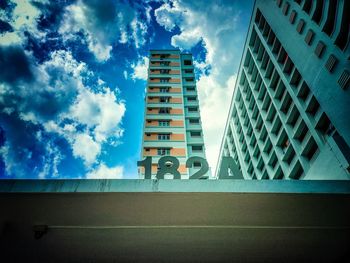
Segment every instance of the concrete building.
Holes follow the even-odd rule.
[[[350,54],[349,35],[350,1],[344,0],[317,0],[299,0],[289,1],[257,0],[254,7],[236,83],[221,148],[218,167],[223,156],[232,156],[237,163],[245,179],[350,179],[350,92],[349,88],[350,78]]]
[[[190,156],[197,156],[205,158],[205,150],[199,108],[195,77],[191,54],[183,54],[178,50],[151,50],[150,54],[145,109],[141,159],[152,156],[152,178],[155,178],[158,168],[158,161],[161,156],[173,156],[179,159],[179,171],[182,179],[186,179],[201,167],[201,163],[195,162],[187,169],[186,162]],[[144,178],[144,169],[140,167],[139,172],[140,178]],[[167,178],[173,178],[170,174]]]

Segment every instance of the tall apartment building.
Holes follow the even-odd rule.
[[[245,179],[350,179],[350,92],[349,88],[350,78],[350,49],[349,40],[350,0],[296,0],[292,1],[282,0],[256,0],[248,32],[220,152],[219,163],[223,156],[232,156],[242,172]]]
[[[186,168],[186,160],[192,156],[197,156],[205,158],[205,152],[199,107],[194,69],[191,54],[183,54],[178,50],[151,50],[150,54],[145,109],[141,158],[143,159],[148,156],[152,156],[152,178],[155,178],[158,168],[158,161],[161,156],[173,156],[179,159],[180,165],[178,170],[181,174],[181,179],[185,179],[201,168],[201,163],[197,162],[193,163],[192,168]],[[140,178],[144,178],[144,170],[140,167],[139,172]],[[168,175],[164,178],[172,178],[172,175]]]

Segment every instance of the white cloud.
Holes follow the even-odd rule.
[[[28,1],[16,0],[12,0],[14,8],[12,12],[6,12],[3,10],[0,11],[0,19],[10,24],[14,32],[6,32],[0,35],[0,44],[3,45],[22,44],[25,38],[23,34],[25,32],[29,32],[37,38],[43,38],[45,35],[45,33],[38,30],[37,27],[37,21],[41,13],[37,8]]]
[[[51,140],[55,140],[56,136],[44,136],[38,133],[36,137],[32,138],[37,130],[43,130],[43,133],[53,133],[66,140],[70,146],[74,157],[82,159],[87,169],[97,163],[104,143],[111,143],[115,146],[119,145],[123,134],[122,119],[126,110],[125,103],[118,98],[118,91],[112,91],[101,78],[96,80],[98,88],[94,91],[84,84],[93,74],[84,63],[76,61],[69,51],[59,50],[52,52],[50,58],[41,65],[36,64],[31,54],[25,53],[20,46],[12,47],[0,47],[1,56],[5,56],[5,61],[17,61],[22,64],[20,68],[16,64],[6,65],[7,69],[4,80],[0,85],[0,117],[11,118],[15,121],[8,122],[5,128],[7,133],[6,141],[0,153],[5,163],[7,173],[18,177],[25,176],[30,168],[31,176],[38,176],[43,179],[49,176],[54,177],[58,175],[58,166],[64,156],[60,152],[60,148]],[[35,162],[35,169],[31,166]],[[32,144],[36,145],[35,150]]]
[[[4,34],[0,34],[0,44],[3,45],[12,45],[21,44],[22,42],[22,40],[18,33],[19,32],[7,32]]]
[[[79,39],[78,32],[83,33],[89,50],[100,63],[110,59],[113,46],[119,43],[123,44],[132,43],[138,48],[145,44],[148,27],[146,23],[141,20],[140,15],[132,8],[130,4],[120,1],[104,0],[106,1],[86,1],[78,0],[78,2],[66,7],[65,14],[59,32],[65,40],[70,39]],[[144,6],[144,11],[147,11],[148,6]]]
[[[86,174],[86,178],[91,179],[120,179],[124,176],[123,175],[124,170],[122,166],[108,167],[104,164],[102,163],[95,169]]]
[[[95,162],[97,157],[101,150],[101,145],[95,141],[94,141],[92,137],[86,134],[80,133],[82,134],[77,134],[74,140],[74,142],[72,146],[73,150],[73,154],[75,157],[79,157],[83,159],[86,166],[90,166],[91,165]]]
[[[105,142],[107,138],[112,136],[118,138],[122,136],[123,130],[120,126],[121,120],[125,112],[125,106],[124,102],[117,102],[116,94],[108,88],[105,88],[104,93],[94,93],[88,90],[83,90],[79,95],[76,102],[71,109],[71,116],[80,123],[87,125],[88,129],[92,129],[96,142]]]
[[[200,90],[199,95],[200,109],[201,113],[202,125],[206,149],[206,156],[212,168],[212,172],[214,173],[223,134],[226,122],[236,77],[234,74],[227,82],[225,88],[218,87],[217,82],[216,84],[211,76],[202,76],[197,84]]]
[[[133,80],[139,79],[143,80],[147,80],[148,74],[149,58],[145,56],[143,57],[141,57],[136,64],[132,64],[131,67],[133,70],[133,72],[131,76]]]
[[[164,4],[157,9],[156,8],[155,13],[156,21],[161,25],[168,31],[172,31],[178,23],[181,18],[182,10],[179,9],[178,6],[177,2],[174,3],[175,7],[171,8],[169,4],[168,3]]]
[[[201,32],[197,29],[199,28],[196,28],[190,31],[185,31],[179,35],[174,35],[171,39],[171,43],[173,46],[188,50],[195,45],[201,40]]]
[[[128,78],[128,74],[126,70],[124,70],[123,73],[124,78],[127,80]]]
[[[220,147],[236,77],[236,72],[241,55],[240,44],[242,44],[245,36],[238,32],[237,25],[241,14],[240,10],[235,9],[235,5],[230,1],[218,1],[213,4],[208,5],[207,1],[192,1],[186,2],[178,0],[174,0],[170,6],[167,2],[155,11],[156,21],[168,31],[173,30],[176,26],[180,29],[180,33],[176,35],[172,36],[171,42],[174,47],[178,47],[182,50],[189,50],[201,41],[206,52],[205,62],[200,62],[194,61],[194,65],[202,74],[197,84],[205,143],[206,147],[206,154],[213,172],[215,169]],[[211,69],[208,75],[203,74],[205,70],[209,65]]]

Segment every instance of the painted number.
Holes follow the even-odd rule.
[[[145,179],[151,179],[152,170],[151,172],[152,164],[152,157],[146,157],[144,160],[140,161],[137,162],[137,166],[145,167],[144,168]]]
[[[159,159],[158,164],[158,170],[156,176],[157,179],[164,179],[165,174],[172,174],[174,179],[181,179],[181,175],[178,170],[179,166],[179,161],[176,157],[170,156],[164,156]],[[200,169],[189,178],[191,179],[206,179],[209,177],[204,175],[208,172],[209,168],[208,162],[204,158],[200,157],[190,157],[186,162],[186,167],[189,168],[193,167],[195,162],[200,163]],[[137,166],[144,167],[144,179],[151,179],[152,175],[152,157],[147,157],[143,160],[137,162]]]
[[[164,175],[168,173],[172,174],[174,179],[181,179],[181,175],[179,171],[178,172],[179,165],[179,161],[176,157],[168,156],[164,156],[160,158],[158,162],[158,170],[156,176],[157,179],[164,179]]]
[[[237,165],[232,157],[223,157],[221,163],[219,173],[218,179],[243,179],[243,176]],[[230,172],[231,172],[232,175],[230,175]]]
[[[187,168],[191,168],[195,162],[199,162],[201,164],[201,168],[188,179],[207,179],[208,177],[209,176],[204,176],[208,171],[209,170],[209,166],[207,160],[201,157],[193,156],[195,157],[190,157],[186,162],[186,166]]]

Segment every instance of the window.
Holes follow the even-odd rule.
[[[201,166],[201,162],[194,162],[193,164],[193,168],[200,168]]]
[[[312,44],[312,40],[313,40],[315,33],[310,29],[306,35],[305,39],[304,39],[307,44],[310,45]]]
[[[159,56],[161,57],[159,58],[166,58],[170,56],[167,54],[163,54]]]
[[[303,19],[301,19],[298,24],[296,29],[298,33],[302,34],[300,33],[302,33],[304,28],[305,22]]]
[[[330,72],[332,72],[334,68],[338,62],[338,60],[333,54],[331,55],[330,55],[325,65],[326,69]]]
[[[159,108],[159,114],[169,114],[170,112],[170,108]]]
[[[164,127],[170,126],[170,121],[168,120],[161,120],[158,122],[159,126]]]
[[[160,97],[160,102],[163,103],[169,103],[170,101],[170,97]]]
[[[191,137],[200,137],[201,136],[201,132],[199,131],[191,131],[190,133]]]
[[[198,111],[198,107],[188,107],[188,112],[197,112]]]
[[[169,66],[170,62],[166,61],[161,61],[160,64],[162,66]]]
[[[291,24],[294,24],[297,14],[298,13],[294,10],[293,10],[290,15],[290,16],[289,20]]]
[[[170,148],[158,148],[157,150],[157,154],[160,155],[170,155]]]
[[[189,119],[189,123],[192,124],[199,124],[199,119],[197,118],[192,118],[194,119]]]
[[[148,123],[152,123],[152,120],[147,120]]]
[[[158,140],[170,140],[170,134],[158,134]]]
[[[189,91],[195,91],[195,87],[187,87],[186,90]]]
[[[150,148],[145,148],[145,151],[149,152],[150,150]]]
[[[190,60],[184,60],[184,65],[192,65],[192,61]]]
[[[146,136],[149,137],[152,135],[150,133],[146,133]]]
[[[194,96],[190,96],[192,97],[187,97],[187,101],[196,101],[197,98]]]
[[[289,8],[290,4],[287,2],[286,2],[283,7],[282,12],[284,15],[287,15]]]
[[[201,145],[193,145],[192,147],[192,151],[202,151],[203,150],[203,146]]]
[[[194,80],[194,78],[185,78],[185,81],[188,82],[193,82]]]
[[[350,81],[350,75],[349,71],[346,70],[345,69],[338,80],[338,83],[341,88],[345,90],[349,87]]]
[[[319,41],[315,49],[314,53],[315,53],[317,57],[321,58],[321,57],[326,46],[325,45],[322,41]]]
[[[161,87],[160,89],[160,93],[168,93],[170,89],[169,87]]]
[[[160,73],[163,74],[169,74],[170,70],[168,69],[160,69]]]
[[[160,83],[168,83],[169,82],[169,78],[160,78],[159,81],[160,79]]]
[[[185,73],[193,73],[193,69],[185,69]]]

